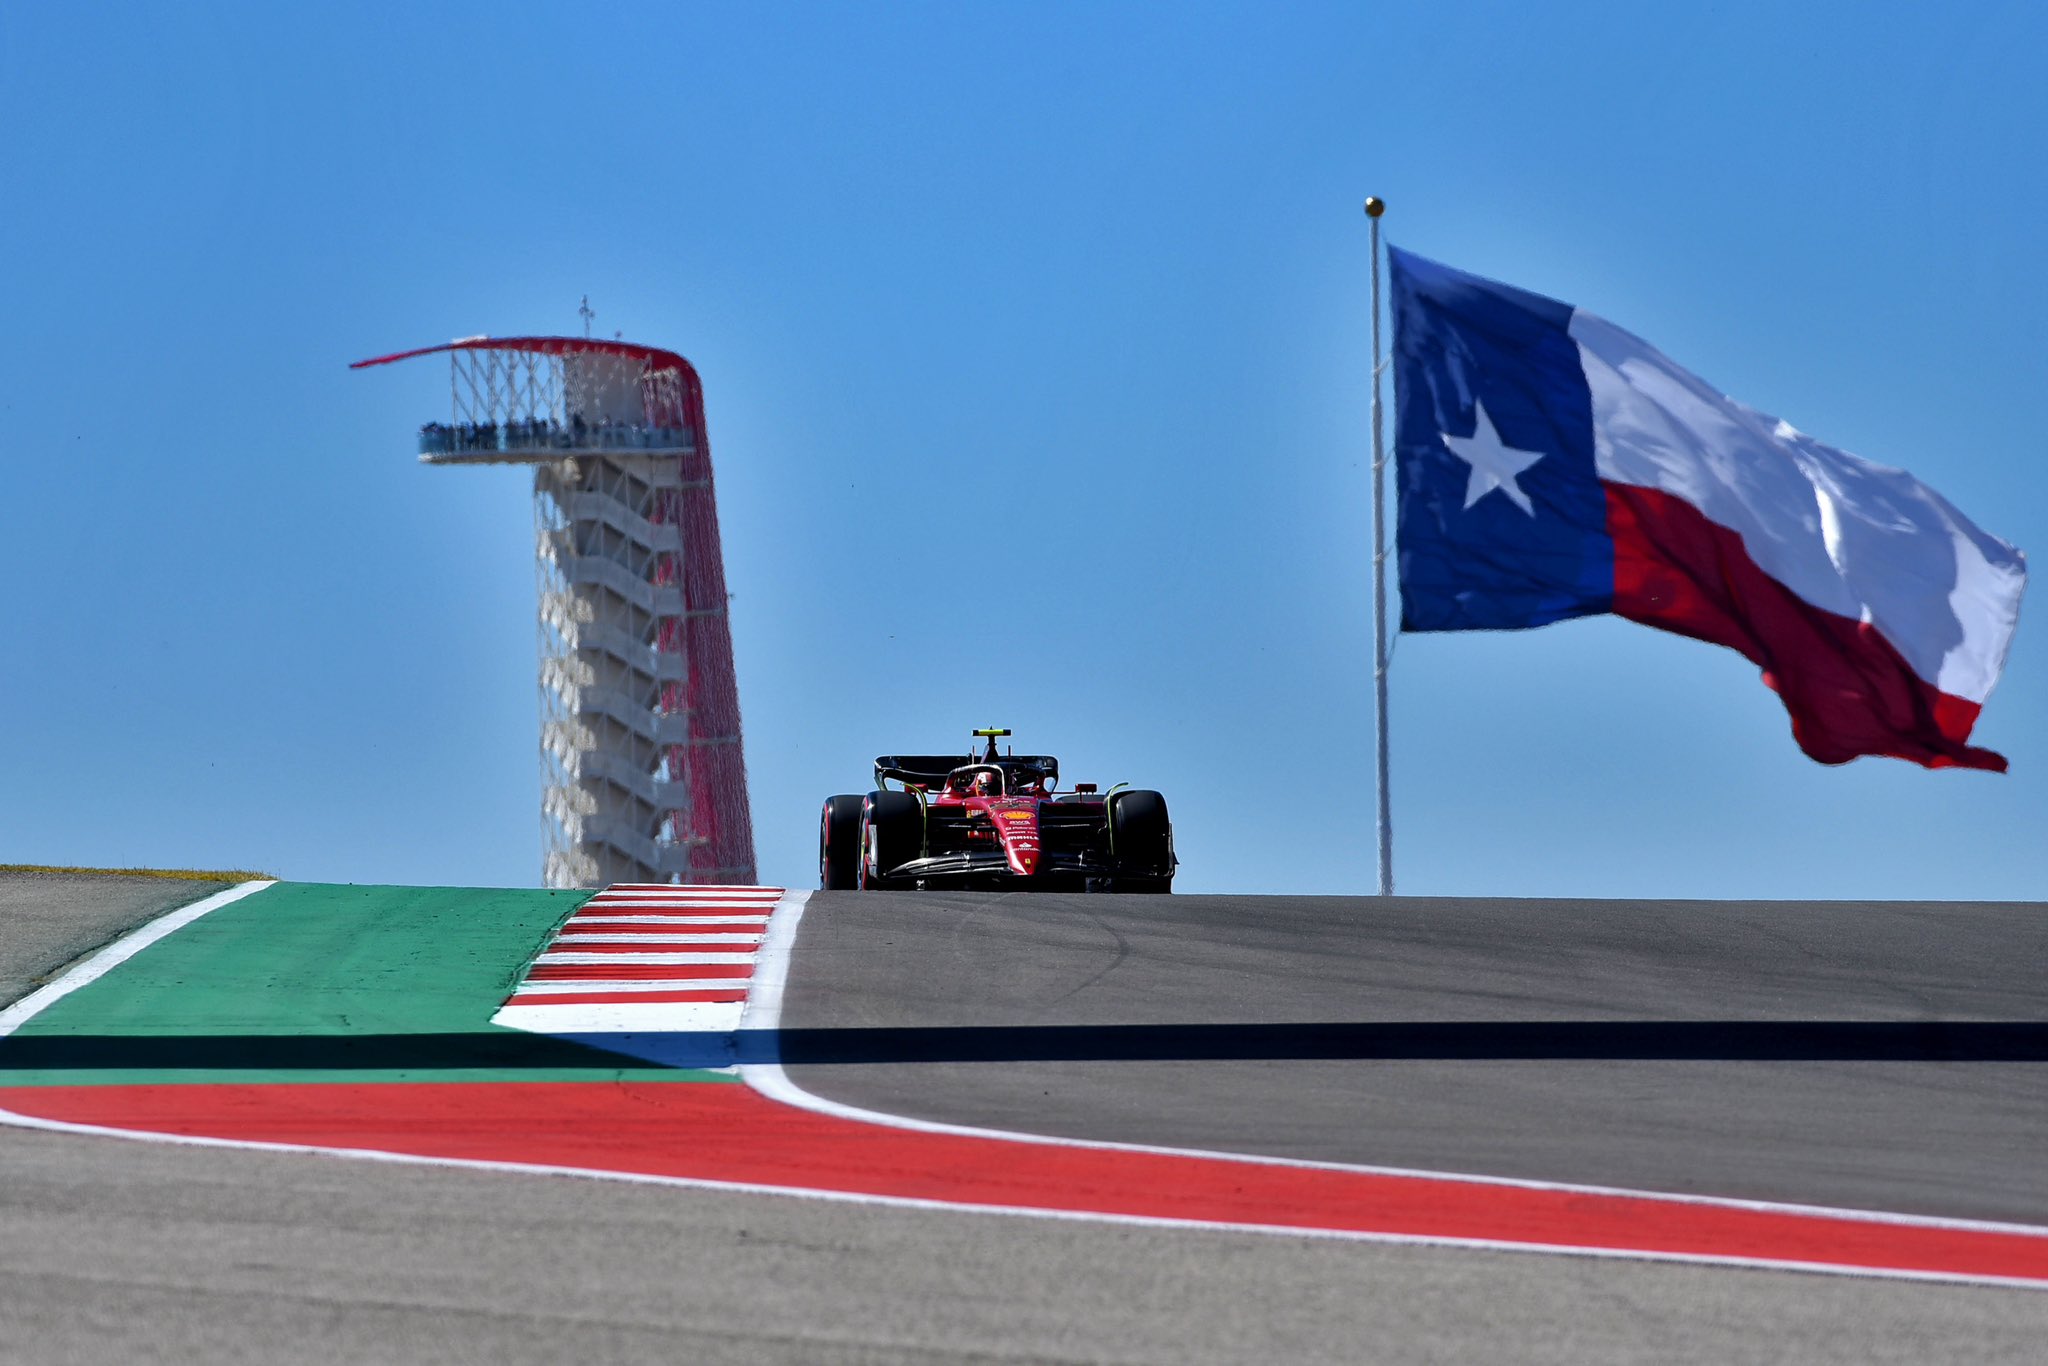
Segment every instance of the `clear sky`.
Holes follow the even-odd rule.
[[[809,886],[820,799],[865,788],[877,752],[947,749],[988,723],[1064,758],[1068,777],[1159,787],[1173,805],[1186,891],[1372,889],[1366,193],[1386,197],[1391,240],[1429,256],[1581,305],[1643,336],[1735,397],[1868,458],[1907,467],[2022,549],[2048,548],[2048,481],[2037,414],[2048,347],[2046,11],[2036,5],[1163,4],[124,6],[19,1],[0,7],[0,422],[7,448],[0,511],[12,573],[0,694],[0,862],[254,866],[301,879],[522,885],[540,872],[531,504],[524,472],[419,467],[413,431],[448,410],[442,361],[351,374],[348,361],[472,333],[576,332],[586,292],[600,331],[683,351],[704,375],[721,509],[762,876]],[[2012,758],[2010,775],[1927,771],[1886,759],[1827,769],[1800,756],[1776,699],[1734,653],[1605,618],[1516,634],[1402,637],[1391,677],[1398,884],[1411,893],[2040,899],[2048,880],[2048,631],[2026,622],[1976,739]]]

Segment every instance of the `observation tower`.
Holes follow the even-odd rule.
[[[432,466],[525,465],[534,470],[538,594],[545,885],[564,888],[638,882],[753,884],[756,872],[721,548],[700,380],[693,367],[677,353],[619,341],[555,337],[475,338],[359,361],[356,370],[439,353],[450,359],[452,406],[448,422],[430,421],[420,429],[419,460]]]

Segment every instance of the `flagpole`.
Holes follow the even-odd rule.
[[[1386,617],[1385,463],[1381,392],[1381,378],[1384,368],[1381,343],[1380,220],[1386,205],[1378,197],[1368,197],[1363,207],[1370,224],[1372,340],[1371,418],[1373,447],[1372,480],[1375,728],[1377,776],[1378,893],[1382,896],[1393,895],[1392,837],[1388,739],[1388,669]]]

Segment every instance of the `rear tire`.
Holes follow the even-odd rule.
[[[860,824],[860,856],[857,862],[859,885],[863,890],[879,890],[904,885],[888,876],[890,871],[920,856],[924,840],[924,813],[919,799],[907,792],[879,791],[868,794],[863,803]]]
[[[828,798],[824,804],[821,821],[820,850],[820,885],[823,890],[852,890],[858,887],[858,872],[861,850],[861,824],[863,800],[859,795],[839,795]]]
[[[1169,812],[1163,794],[1148,790],[1126,790],[1112,795],[1108,814],[1112,845],[1117,867],[1116,886],[1123,891],[1168,893],[1176,865]]]

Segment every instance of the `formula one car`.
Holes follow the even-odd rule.
[[[825,890],[964,888],[1168,893],[1177,863],[1167,805],[1161,793],[1117,785],[1104,794],[1093,784],[1077,784],[1071,793],[1059,793],[1059,760],[1050,756],[998,755],[996,739],[1011,734],[1008,729],[977,729],[972,734],[987,741],[986,753],[965,756],[882,756],[875,761],[876,792],[828,797],[822,815],[820,855],[821,885]]]

